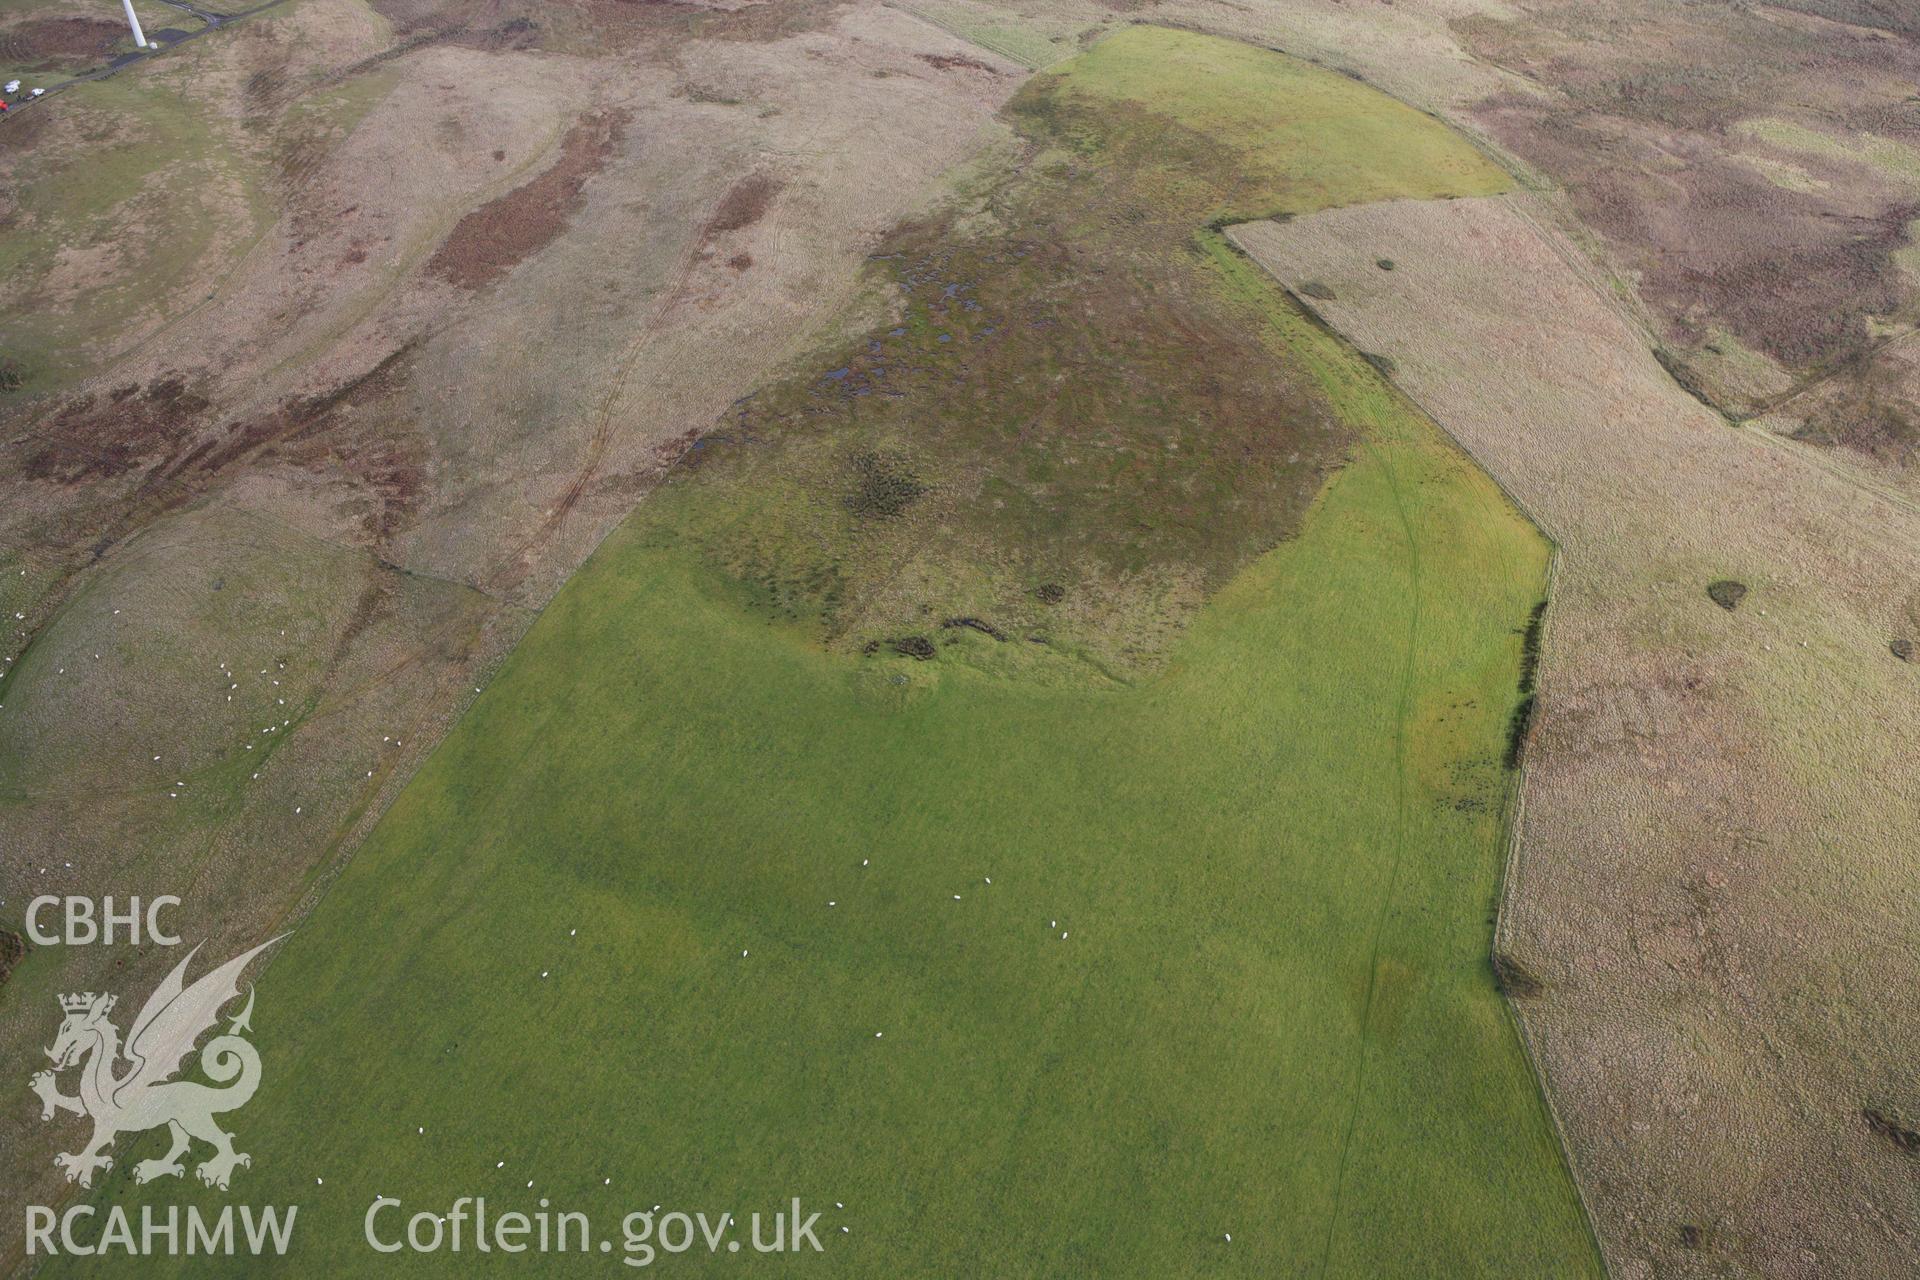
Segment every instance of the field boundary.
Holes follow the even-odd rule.
[[[1610,1276],[1621,1274],[1606,1249],[1606,1241],[1596,1228],[1591,1196],[1572,1151],[1554,1091],[1547,1087],[1545,1073],[1530,1024],[1513,997],[1501,988],[1500,995],[1543,1099],[1554,1139],[1575,1190],[1582,1217],[1605,1272]],[[1517,779],[1507,806],[1507,848],[1503,865],[1489,964],[1504,950],[1511,933],[1513,909],[1520,885],[1522,842],[1521,833],[1530,774],[1523,742]],[[1555,611],[1556,589],[1563,555],[1561,546],[1522,504],[1519,508],[1549,541],[1550,551],[1544,590],[1545,609],[1542,614],[1541,651],[1544,657],[1546,635]]]

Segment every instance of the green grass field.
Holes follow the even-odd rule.
[[[1201,359],[1180,330],[1144,324],[1104,354],[1047,335],[993,357],[967,328],[902,325],[900,366],[956,378],[1026,366],[1031,387],[1094,386],[1059,422],[1084,451],[1118,439],[1134,458],[1084,482],[1058,479],[1074,458],[1008,447],[916,393],[876,409],[808,395],[841,353],[767,394],[767,416],[654,495],[567,586],[266,974],[254,1019],[267,1073],[258,1099],[228,1120],[255,1161],[225,1197],[188,1185],[136,1191],[128,1171],[158,1143],[121,1151],[105,1193],[117,1202],[299,1203],[299,1231],[283,1274],[564,1269],[585,1259],[374,1255],[361,1240],[361,1216],[379,1193],[436,1213],[467,1194],[506,1210],[580,1210],[616,1245],[627,1210],[771,1212],[794,1196],[821,1211],[825,1256],[795,1264],[831,1276],[1585,1275],[1599,1265],[1487,959],[1511,778],[1501,765],[1527,614],[1543,589],[1548,548],[1489,482],[1361,360],[1304,320],[1206,221],[1383,197],[1493,190],[1502,176],[1441,126],[1344,78],[1225,41],[1136,27],[1028,87],[1014,109],[1032,176],[990,204],[1007,238],[1190,218],[1180,238],[1126,237],[1111,270],[1203,317],[1239,317],[1246,341],[1218,354],[1226,387],[1130,387],[1110,368]],[[1151,486],[1179,481],[1192,536],[1073,550],[1055,569],[1123,580],[1128,566],[1205,583],[1205,606],[1170,618],[1158,658],[1119,678],[1082,663],[1129,623],[1093,610],[1060,667],[1008,655],[1053,647],[952,629],[928,662],[841,642],[897,606],[867,604],[896,525],[868,522],[819,479],[852,447],[896,449],[930,479],[929,516],[913,515],[929,606],[994,604],[998,585],[1048,567],[1046,501],[1118,535],[1161,513]],[[1204,454],[1210,408],[1227,403],[1335,417],[1344,458],[1305,505],[1234,486],[1218,462],[1153,464],[1151,423]],[[657,1265],[725,1274],[746,1258],[702,1246]],[[1005,314],[1046,283],[1022,258],[996,302]],[[1266,360],[1286,373],[1270,399],[1229,394],[1257,371]],[[819,579],[800,544],[845,547]],[[191,1266],[195,1275],[272,1269],[228,1258]]]

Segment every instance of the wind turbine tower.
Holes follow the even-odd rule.
[[[148,43],[134,9],[132,0],[122,0],[125,13],[130,26],[136,46],[144,49],[148,47]]]

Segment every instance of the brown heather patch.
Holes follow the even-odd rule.
[[[366,373],[320,395],[290,398],[274,411],[228,428],[225,434],[209,438],[168,466],[168,477],[191,483],[206,480],[241,463],[280,463],[351,483],[367,501],[360,525],[370,539],[381,542],[404,527],[416,509],[429,471],[426,448],[413,433],[397,429],[391,417],[378,409],[404,387],[416,345],[410,343],[392,353]]]
[[[1045,631],[1113,672],[1150,671],[1193,607],[1252,559],[1292,533],[1350,438],[1321,395],[1277,354],[1255,311],[1224,287],[1212,258],[1194,252],[1194,234],[1243,181],[1242,168],[1215,140],[1116,105],[1092,111],[1033,88],[1019,102],[1016,121],[1037,147],[1064,135],[1101,162],[1019,170],[978,193],[978,203],[903,222],[872,254],[869,285],[892,306],[887,320],[816,355],[809,369],[743,399],[686,463],[754,519],[718,528],[704,544],[718,566],[749,583],[775,615],[818,622],[830,644],[892,644],[936,618],[983,618],[1003,636]],[[767,180],[747,178],[723,202],[711,225],[732,225],[760,213]],[[901,584],[907,563],[929,582],[969,584],[920,597]]]
[[[583,117],[562,140],[560,157],[546,170],[523,185],[464,216],[429,262],[427,272],[465,288],[477,289],[501,277],[554,240],[584,203],[584,186],[611,158],[631,113],[619,110],[597,112]]]
[[[1740,133],[1743,120],[1782,114],[1812,130],[1841,137],[1871,133],[1911,145],[1920,140],[1920,118],[1898,104],[1920,80],[1920,49],[1907,42],[1802,20],[1776,20],[1733,6],[1661,6],[1635,0],[1606,5],[1549,4],[1515,22],[1480,16],[1453,23],[1454,32],[1474,55],[1538,83],[1544,94],[1501,93],[1479,104],[1472,114],[1505,146],[1564,185],[1581,220],[1600,234],[1677,343],[1714,355],[1717,329],[1799,373],[1827,367],[1867,349],[1870,317],[1897,314],[1913,298],[1893,259],[1920,207],[1898,179],[1862,163],[1777,149]],[[1892,8],[1867,0],[1806,0],[1794,9],[1860,22]],[[1768,178],[1767,165],[1788,163],[1809,173],[1808,189],[1789,189]],[[1730,388],[1708,386],[1717,402],[1742,398]]]
[[[1884,463],[1902,467],[1920,460],[1920,383],[1911,367],[1885,358],[1858,361],[1835,377],[1810,411],[1795,437],[1811,443],[1849,448]]]
[[[102,19],[78,17],[31,19],[0,31],[0,62],[9,66],[22,67],[96,59],[108,54],[128,31],[121,23]]]
[[[168,473],[176,478],[217,473],[269,445],[309,438],[327,426],[338,412],[371,402],[396,389],[415,348],[410,344],[390,354],[366,373],[319,395],[289,398],[278,409],[206,440],[169,464]]]
[[[965,55],[931,54],[917,54],[920,60],[939,70],[947,70],[962,69],[997,74],[992,66],[978,59]]]
[[[773,198],[784,185],[779,179],[765,174],[754,174],[737,182],[722,198],[705,229],[708,238],[754,225],[763,217]]]
[[[3,985],[26,952],[25,942],[21,935],[6,929],[0,929],[0,985]]]
[[[72,485],[94,480],[109,479],[167,456],[191,436],[210,402],[187,388],[181,375],[169,373],[145,385],[129,384],[102,395],[83,394],[52,417],[39,445],[27,458],[23,469],[30,478]]]
[[[1870,216],[1838,210],[1824,195],[1783,190],[1718,144],[1629,128],[1622,137],[1609,132],[1578,110],[1545,112],[1518,96],[1483,103],[1478,114],[1503,144],[1565,182],[1576,213],[1639,271],[1641,295],[1666,322],[1670,336],[1689,346],[1705,346],[1719,327],[1792,369],[1809,369],[1857,354],[1869,345],[1867,317],[1896,311],[1906,290],[1892,261],[1920,204],[1890,202]],[[1679,150],[1687,153],[1688,165],[1677,171],[1661,159]]]

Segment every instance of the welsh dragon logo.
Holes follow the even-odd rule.
[[[215,1117],[246,1105],[259,1086],[261,1067],[257,1051],[241,1034],[250,1030],[253,995],[250,987],[245,1007],[230,1020],[227,1032],[208,1041],[200,1055],[201,1071],[223,1089],[175,1078],[202,1034],[218,1022],[221,1009],[239,995],[238,979],[249,962],[279,938],[275,937],[185,986],[182,978],[198,946],[161,982],[134,1019],[123,1046],[119,1029],[109,1019],[118,998],[90,992],[59,997],[65,1016],[53,1046],[46,1051],[53,1068],[36,1073],[28,1083],[42,1100],[44,1121],[63,1111],[93,1119],[93,1136],[79,1151],[54,1157],[70,1181],[89,1187],[95,1171],[113,1167],[109,1151],[118,1136],[168,1126],[172,1146],[164,1157],[140,1161],[134,1170],[136,1182],[184,1174],[182,1159],[196,1139],[214,1147],[214,1154],[195,1169],[202,1183],[226,1190],[235,1167],[250,1165],[250,1156],[233,1148],[233,1135],[220,1127]],[[77,1097],[61,1094],[56,1075],[76,1066],[80,1071]]]

